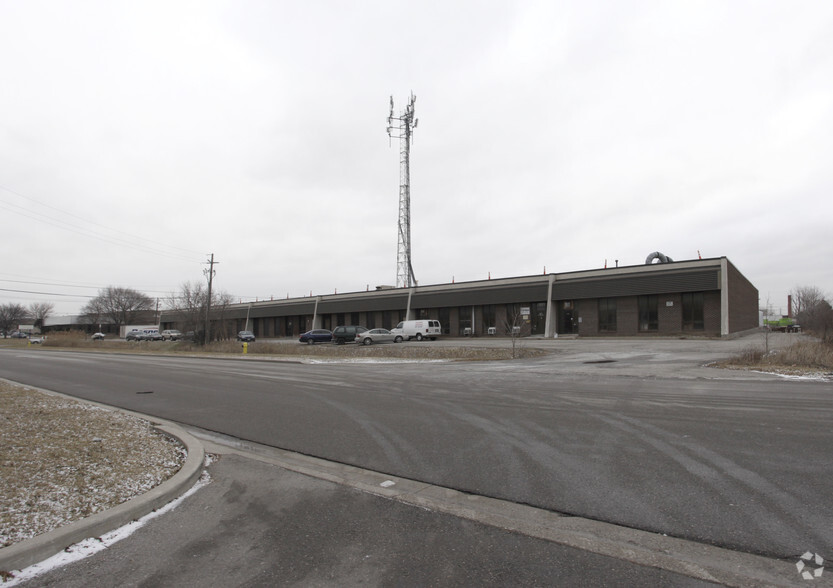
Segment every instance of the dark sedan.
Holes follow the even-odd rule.
[[[299,341],[303,343],[312,344],[319,342],[332,342],[332,332],[325,329],[315,329],[304,333],[300,336]]]
[[[245,342],[255,342],[255,335],[250,331],[240,331],[237,335],[237,340]]]

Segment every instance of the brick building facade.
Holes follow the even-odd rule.
[[[448,336],[501,336],[518,326],[523,334],[550,337],[567,334],[582,336],[652,336],[689,335],[713,337],[730,335],[758,327],[758,291],[726,257],[460,283],[398,288],[233,305],[215,310],[212,318],[212,332],[228,337],[247,327],[260,338],[293,338],[312,328],[332,329],[338,325],[358,324],[370,328],[392,328],[401,320],[422,318],[439,320]],[[160,328],[189,329],[175,309],[162,312]]]

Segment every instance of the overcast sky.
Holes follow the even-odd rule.
[[[54,302],[56,314],[76,313],[99,289],[110,285],[134,288],[163,300],[184,282],[202,280],[210,252],[217,260],[215,287],[245,301],[358,291],[396,282],[400,144],[385,133],[391,94],[398,114],[413,90],[419,122],[411,154],[412,258],[420,285],[557,272],[642,264],[654,250],[679,260],[727,256],[759,290],[761,299],[786,312],[786,295],[797,286],[813,285],[833,295],[833,1],[554,1],[318,2],[240,1],[153,2],[0,0],[0,244],[0,303]]]

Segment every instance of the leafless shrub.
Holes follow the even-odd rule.
[[[797,366],[822,369],[828,370],[833,369],[833,343],[820,341],[818,342],[808,341],[802,341],[794,344],[772,355],[769,362],[787,366]]]
[[[765,350],[755,346],[753,347],[749,347],[745,349],[737,356],[733,359],[733,363],[745,365],[759,364],[767,354]]]
[[[725,361],[722,365],[734,367],[771,368],[775,369],[780,368],[818,370],[833,370],[833,344],[822,341],[799,341],[780,350],[767,353],[761,347],[749,347],[736,356]]]

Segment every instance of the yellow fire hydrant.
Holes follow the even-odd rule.
[[[243,348],[243,354],[247,354],[248,348],[248,342],[243,342],[242,346]]]

